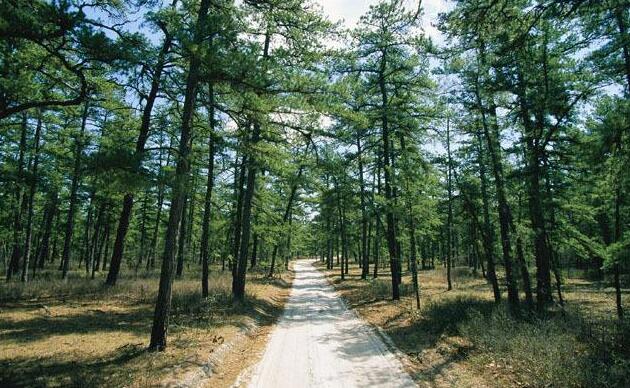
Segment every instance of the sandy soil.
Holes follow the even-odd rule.
[[[374,386],[383,387],[415,387],[414,383],[398,361],[372,329],[345,306],[338,294],[326,280],[323,274],[314,267],[310,261],[302,260],[295,263],[295,278],[292,291],[283,315],[273,331],[262,360],[255,368],[248,386],[257,388],[272,387],[362,387]]]

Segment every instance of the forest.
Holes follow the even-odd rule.
[[[628,386],[630,382],[630,199],[630,0],[374,0],[353,26],[334,19],[316,0],[0,0],[0,265],[5,280],[0,285],[0,386],[147,386],[193,368],[213,350],[228,342],[241,343],[242,355],[215,352],[214,368],[223,371],[202,386],[230,386],[266,343],[263,336],[239,335],[244,326],[263,334],[273,331],[308,260],[360,318],[384,333],[405,358],[404,369],[419,386]],[[429,17],[424,8],[440,3],[440,12]]]

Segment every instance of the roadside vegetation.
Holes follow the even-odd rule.
[[[169,381],[176,382],[202,367],[210,365],[212,373],[205,383],[215,387],[229,386],[244,367],[256,362],[256,353],[264,344],[257,341],[256,336],[266,332],[281,312],[291,286],[292,272],[286,270],[274,279],[267,278],[265,273],[252,273],[246,301],[235,301],[231,294],[231,275],[214,270],[210,276],[210,297],[202,298],[197,274],[193,273],[175,281],[169,334],[172,338],[172,345],[166,352],[146,353],[146,332],[150,330],[158,284],[157,276],[151,275],[122,280],[114,289],[88,279],[77,278],[68,283],[43,277],[25,286],[0,284],[0,386],[155,386]],[[222,345],[229,346],[220,360],[209,359]]]
[[[321,268],[350,307],[369,323],[382,329],[405,356],[404,364],[420,386],[496,387],[511,386],[539,387],[548,386],[603,386],[624,387],[630,379],[629,327],[613,318],[615,306],[610,297],[615,291],[607,282],[587,280],[582,277],[565,277],[566,308],[555,307],[542,316],[533,312],[518,318],[509,315],[504,305],[497,305],[493,302],[492,293],[480,273],[475,275],[469,267],[453,267],[453,291],[445,291],[445,268],[421,271],[419,275],[422,301],[420,308],[416,308],[410,272],[404,274],[401,286],[401,301],[390,302],[391,286],[388,282],[386,268],[382,278],[361,280],[358,264],[351,264],[345,281],[341,281],[336,270],[325,270],[320,262]]]
[[[416,361],[418,379],[457,379],[448,365],[461,363],[484,376],[483,383],[519,385],[628,385],[628,293],[630,262],[630,9],[628,0],[541,0],[375,1],[352,26],[329,19],[318,0],[3,0],[0,9],[0,266],[5,282],[0,287],[0,372],[6,384],[47,383],[100,385],[151,382],[189,359],[190,343],[209,352],[248,318],[278,314],[271,299],[287,291],[279,278],[297,257],[316,257],[337,274],[336,284],[357,309],[377,308],[379,322]],[[440,2],[440,15],[430,11]]]

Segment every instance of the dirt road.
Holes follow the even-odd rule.
[[[262,360],[255,369],[249,387],[262,388],[289,387],[293,388],[312,387],[414,387],[415,385],[398,360],[387,349],[384,343],[367,325],[346,308],[333,288],[319,271],[308,261],[302,260],[295,263],[294,267],[296,274],[291,295],[282,317],[273,331]]]

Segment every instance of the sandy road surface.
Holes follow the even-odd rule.
[[[363,321],[345,307],[338,295],[324,277],[308,260],[296,261],[294,268],[296,273],[290,298],[285,307],[285,311],[271,335],[262,360],[255,369],[249,387],[262,388],[272,388],[287,387],[295,388],[310,387],[414,387],[415,385],[396,358],[389,352],[384,344]]]

